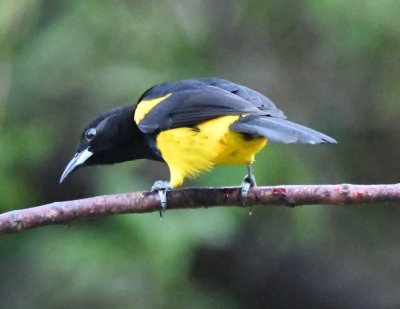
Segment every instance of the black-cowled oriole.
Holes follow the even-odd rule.
[[[333,138],[304,126],[288,121],[284,113],[270,100],[260,93],[249,88],[226,80],[214,78],[173,81],[156,85],[144,92],[136,104],[115,108],[101,115],[84,129],[77,152],[65,169],[61,177],[60,182],[78,168],[84,166],[102,164],[109,164],[138,159],[147,159],[165,162],[170,169],[170,182],[157,181],[151,189],[161,191],[162,207],[166,205],[166,190],[180,186],[186,177],[191,177],[210,169],[215,165],[234,164],[248,164],[248,173],[242,185],[242,197],[246,197],[249,187],[256,184],[251,168],[255,156],[269,141],[284,143],[307,143],[311,144],[328,143],[337,143]]]

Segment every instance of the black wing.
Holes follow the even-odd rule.
[[[262,94],[254,90],[242,85],[237,84],[227,80],[211,77],[213,78],[205,78],[198,80],[208,85],[217,87],[223,89],[232,93],[238,96],[247,101],[256,107],[261,110],[267,111],[269,116],[286,119],[285,113],[276,107],[276,106],[271,100]]]
[[[307,127],[288,121],[282,111],[270,100],[260,93],[249,88],[226,80],[215,78],[203,78],[205,79],[174,81],[156,85],[145,92],[138,101],[137,107],[150,110],[136,123],[143,133],[151,133],[161,130],[165,130],[185,126],[192,126],[204,121],[217,117],[228,115],[248,115],[245,117],[241,117],[230,126],[231,130],[244,133],[263,136],[274,142],[289,143],[337,143],[334,139],[324,134]],[[153,101],[164,97],[164,99],[152,106]],[[151,104],[147,106],[141,104]]]
[[[171,95],[160,102],[153,107],[148,112],[137,124],[140,130],[145,133],[152,133],[159,130],[165,130],[185,126],[191,126],[216,117],[230,115],[241,115],[245,114],[252,115],[271,115],[268,109],[262,110],[250,102],[233,93],[215,86],[212,86],[196,81],[196,87],[185,87],[182,89],[171,87],[171,84],[165,84],[162,90],[156,88],[151,92],[143,96],[138,104],[148,104],[147,100],[156,98],[154,91],[160,98],[171,91]]]

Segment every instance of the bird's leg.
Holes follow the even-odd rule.
[[[255,177],[253,173],[252,166],[251,164],[247,164],[247,175],[245,176],[241,186],[241,192],[242,206],[245,206],[246,200],[249,190],[250,187],[252,187],[256,186],[256,181]],[[251,206],[249,209],[249,213],[251,216]]]
[[[256,180],[252,170],[252,166],[251,164],[247,164],[247,175],[245,176],[241,186],[241,194],[242,200],[245,200],[248,194],[249,188],[252,187],[256,186]]]
[[[171,182],[158,180],[158,181],[155,182],[151,188],[151,191],[157,191],[159,195],[161,204],[160,217],[162,220],[163,214],[163,212],[165,212],[167,204],[167,191],[172,189],[170,183]]]

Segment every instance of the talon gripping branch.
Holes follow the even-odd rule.
[[[138,159],[147,159],[165,162],[170,170],[170,181],[157,181],[151,189],[159,191],[164,208],[166,204],[166,190],[180,186],[186,177],[192,177],[217,165],[232,164],[246,164],[249,171],[242,185],[242,197],[246,197],[249,187],[255,185],[255,179],[251,167],[255,156],[268,142],[317,144],[324,143],[336,143],[335,139],[314,130],[287,120],[283,112],[270,100],[262,94],[247,87],[229,81],[216,78],[205,78],[168,82],[156,85],[146,91],[139,99],[136,105],[131,105],[115,108],[101,115],[84,129],[77,152],[65,169],[61,177],[60,182],[79,167],[91,165],[116,163]]]

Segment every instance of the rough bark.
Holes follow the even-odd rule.
[[[101,196],[77,200],[57,202],[40,206],[7,212],[0,215],[0,234],[8,234],[45,225],[58,224],[68,224],[78,219],[128,213],[141,213],[159,211],[160,207],[159,195],[154,192],[134,192],[122,194]],[[337,185],[287,185],[267,187],[252,187],[246,200],[246,206],[295,206],[316,204],[344,206],[351,205],[359,205],[371,203],[381,203],[400,202],[400,184],[380,185],[362,185],[341,184]],[[240,187],[224,187],[222,188],[195,188],[181,189],[168,192],[168,210],[221,206],[241,206]]]

